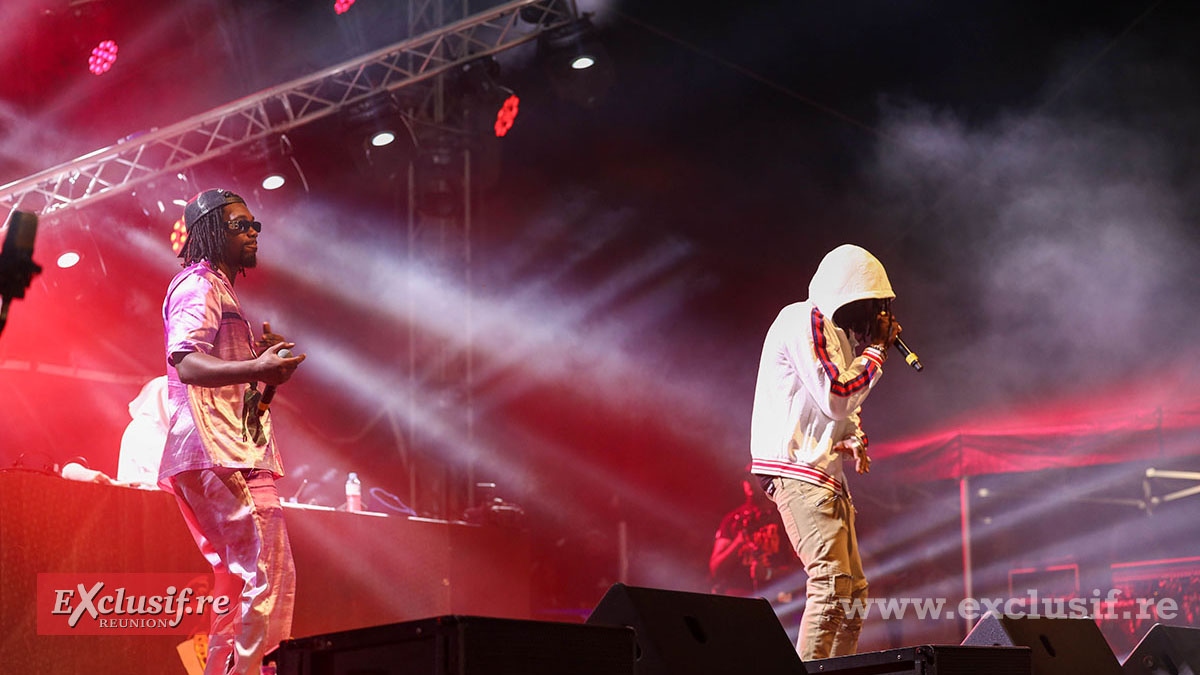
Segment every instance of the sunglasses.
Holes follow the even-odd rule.
[[[240,220],[228,221],[225,223],[228,230],[232,233],[243,233],[248,232],[251,228],[256,232],[261,232],[262,228],[261,222],[238,219]]]

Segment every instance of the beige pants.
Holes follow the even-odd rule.
[[[231,573],[244,579],[236,634],[230,626],[234,621],[233,614],[213,614],[205,675],[259,674],[264,653],[290,635],[295,591],[295,574],[290,546],[273,476],[267,471],[250,472],[230,469],[208,469],[180,473],[171,479],[176,498],[189,528],[201,552],[217,573]]]
[[[854,508],[849,498],[826,488],[789,478],[775,477],[773,498],[780,512],[787,534],[807,573],[806,604],[802,620],[797,649],[803,661],[854,654],[862,624],[862,614],[847,615],[846,604],[866,602],[868,585],[863,572],[854,526]]]

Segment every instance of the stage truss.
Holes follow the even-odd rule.
[[[471,15],[371,53],[247,97],[164,128],[137,135],[41,172],[0,187],[0,206],[48,215],[129,191],[158,176],[178,172],[264,138],[319,120],[356,103],[430,79],[468,62],[534,40],[541,32],[563,26],[576,18],[568,4],[553,0],[515,0]],[[537,23],[518,24],[518,16]]]

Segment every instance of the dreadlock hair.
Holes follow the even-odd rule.
[[[179,254],[183,261],[182,266],[187,267],[202,260],[208,261],[214,265],[224,262],[226,242],[226,228],[223,218],[223,208],[215,208],[197,219],[187,230],[187,239]]]

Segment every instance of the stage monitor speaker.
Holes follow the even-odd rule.
[[[962,644],[970,646],[1026,646],[1032,650],[1032,675],[1121,675],[1120,665],[1096,623],[1088,618],[1012,617],[988,613],[977,623]]]
[[[610,588],[587,620],[588,625],[627,626],[635,630],[638,649],[635,673],[639,675],[724,675],[741,672],[753,672],[757,675],[795,675],[804,671],[795,649],[769,603],[763,598],[752,599],[628,586],[618,583]]]
[[[1031,650],[1026,647],[996,647],[937,645],[925,645],[809,661],[804,663],[808,675],[1031,675]]]
[[[634,675],[634,631],[623,628],[547,622],[449,615],[434,618],[313,636],[284,641],[272,658],[280,675],[564,675]]]
[[[1155,624],[1138,644],[1123,664],[1124,675],[1200,675],[1200,628]]]

